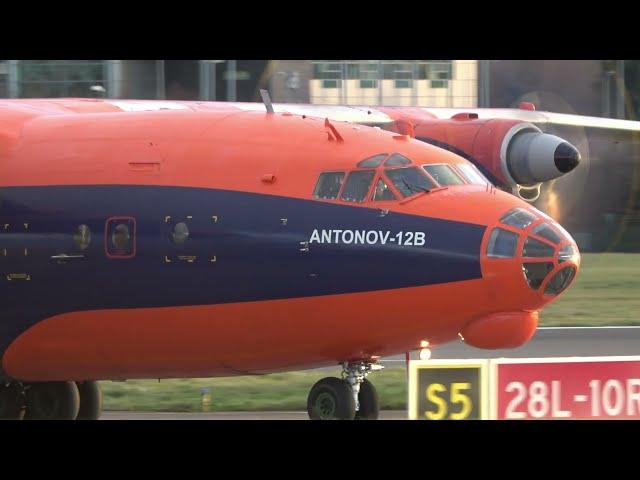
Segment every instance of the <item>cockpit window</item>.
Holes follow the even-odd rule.
[[[489,239],[487,250],[487,256],[498,258],[513,258],[515,254],[518,238],[517,234],[501,228],[494,228]]]
[[[413,195],[417,193],[428,191],[437,186],[425,175],[419,172],[418,168],[414,167],[407,167],[409,168],[386,169],[385,172],[386,176],[391,180],[394,185],[401,193],[405,197]]]
[[[366,167],[371,168],[375,168],[379,166],[382,162],[389,154],[384,153],[382,154],[378,154],[363,160],[358,163],[357,166],[359,168],[364,168]]]
[[[526,239],[524,244],[523,255],[525,257],[553,257],[555,252],[555,248],[547,244],[530,237]]]
[[[326,199],[336,199],[342,185],[345,176],[345,172],[327,172],[320,175],[313,193],[313,198]]]
[[[524,263],[522,267],[525,278],[528,284],[532,289],[536,290],[540,287],[546,276],[553,268],[553,263]]]
[[[423,165],[424,170],[429,174],[430,174],[435,181],[442,186],[457,185],[465,183],[462,180],[454,171],[449,165],[443,164],[436,164],[434,165]]]
[[[385,166],[389,167],[394,166],[404,166],[409,165],[411,164],[411,160],[410,160],[406,157],[400,154],[396,153],[393,153],[385,162]]]
[[[533,229],[533,233],[554,243],[558,244],[561,240],[561,238],[557,232],[549,225],[544,223],[538,225]]]
[[[533,214],[522,208],[516,208],[511,210],[500,219],[501,223],[513,226],[520,229],[524,229],[533,222],[536,218]]]
[[[558,262],[561,263],[565,261],[567,261],[573,258],[576,254],[575,250],[572,245],[568,244],[561,248],[558,254]]]
[[[350,173],[342,193],[341,196],[341,200],[352,202],[361,202],[365,200],[369,191],[372,182],[376,171],[370,170],[368,171],[354,171]]]
[[[575,267],[571,266],[567,266],[559,271],[550,279],[545,288],[544,293],[548,295],[556,295],[560,293],[566,289],[574,278],[576,271]]]
[[[475,166],[469,163],[460,163],[462,164],[457,164],[457,166],[471,184],[482,185],[489,185],[490,183]]]
[[[376,185],[373,201],[378,201],[395,200],[396,198],[393,192],[383,179],[379,179]]]

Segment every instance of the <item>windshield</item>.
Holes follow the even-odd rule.
[[[430,191],[431,189],[436,187],[436,185],[420,172],[417,167],[407,167],[409,168],[386,169],[385,174],[404,197],[408,197],[417,193]]]
[[[470,183],[478,185],[489,185],[490,183],[475,166],[469,163],[461,163],[456,165],[459,169],[464,175]]]

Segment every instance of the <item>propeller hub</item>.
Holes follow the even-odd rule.
[[[563,173],[567,173],[575,169],[580,162],[581,156],[578,150],[572,145],[567,142],[565,142],[558,145],[554,153],[554,162],[558,170]]]

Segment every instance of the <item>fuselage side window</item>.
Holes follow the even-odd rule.
[[[419,171],[417,167],[410,167],[406,168],[386,169],[385,172],[386,176],[391,180],[394,185],[403,196],[406,197],[422,192],[430,190],[437,187],[427,176]]]
[[[328,172],[320,174],[320,175],[313,193],[313,198],[324,199],[336,199],[342,185],[345,176],[345,172]]]
[[[375,175],[375,170],[369,170],[367,171],[354,171],[350,173],[348,177],[340,198],[344,201],[353,202],[362,202],[366,199]]]
[[[381,177],[377,182],[374,194],[373,201],[387,201],[396,200],[396,196],[384,180]]]
[[[449,165],[443,164],[433,164],[431,165],[423,165],[424,170],[440,185],[442,186],[459,185],[464,183],[463,181],[455,172]]]

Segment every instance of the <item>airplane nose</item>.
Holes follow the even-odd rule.
[[[527,342],[534,334],[538,324],[539,312],[548,304],[556,299],[571,286],[578,273],[581,259],[577,244],[568,232],[550,216],[512,197],[503,197],[509,200],[509,206],[503,204],[491,213],[481,247],[481,262],[487,306],[487,312],[471,321],[460,330],[459,334],[466,344],[485,349],[514,348]]]
[[[512,348],[522,345],[532,337],[537,327],[539,311],[569,287],[577,275],[580,263],[580,255],[576,243],[567,231],[549,216],[531,207],[520,206],[512,209],[503,214],[496,223],[488,228],[483,245],[483,274],[487,282],[487,298],[491,299],[492,312],[476,319],[465,326],[459,333],[466,343],[479,348]]]
[[[554,153],[554,162],[558,170],[563,173],[567,173],[576,168],[582,158],[578,150],[572,145],[566,142],[559,144]]]

